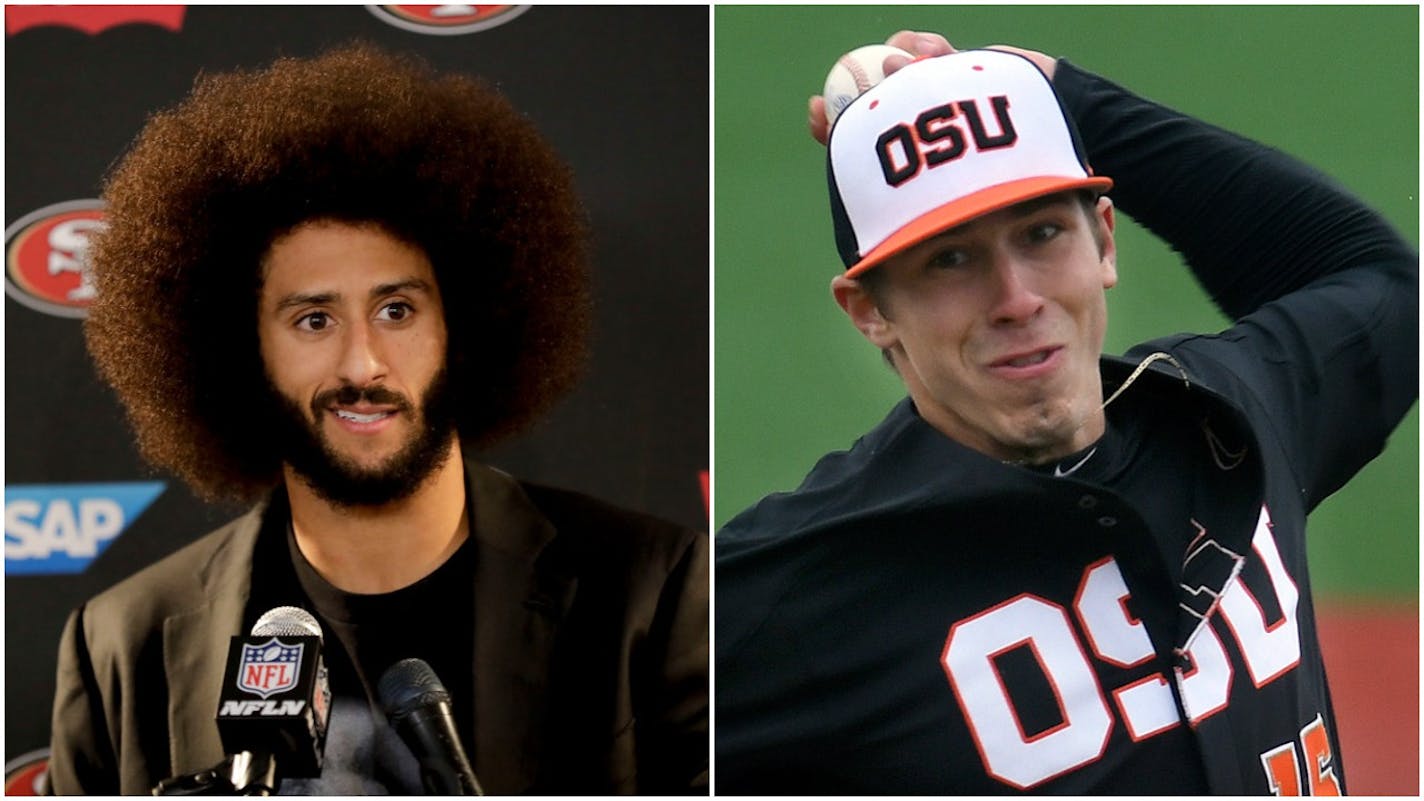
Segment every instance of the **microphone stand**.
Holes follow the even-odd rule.
[[[271,754],[244,751],[237,754],[228,756],[214,767],[193,773],[165,779],[153,788],[152,794],[156,796],[178,796],[201,795],[226,796],[269,796],[276,793],[275,761]]]

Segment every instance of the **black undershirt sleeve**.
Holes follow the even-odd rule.
[[[1324,174],[1280,152],[1143,99],[1110,82],[1059,59],[1053,84],[1077,126],[1094,173],[1114,179],[1113,203],[1179,251],[1216,304],[1234,320],[1329,273],[1363,265],[1416,263],[1414,251],[1382,218]]]
[[[1060,60],[1054,80],[1066,108],[1075,120],[1094,171],[1114,179],[1113,202],[1182,253],[1199,282],[1236,324],[1218,336],[1180,336],[1144,344],[1142,349],[1171,349],[1208,383],[1237,400],[1281,446],[1308,510],[1333,493],[1379,452],[1418,394],[1418,254],[1378,215],[1323,174],[1282,153],[1152,103]]]

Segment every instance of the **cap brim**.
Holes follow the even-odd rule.
[[[893,255],[926,239],[980,216],[1009,207],[1017,203],[1055,193],[1089,188],[1103,193],[1112,187],[1112,181],[1105,177],[1074,178],[1049,176],[1020,179],[988,187],[927,212],[896,231],[845,272],[845,277],[853,278],[878,265]]]

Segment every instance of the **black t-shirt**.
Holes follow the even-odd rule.
[[[376,687],[383,672],[395,662],[412,657],[426,661],[450,693],[457,729],[468,753],[472,743],[473,709],[470,701],[473,690],[473,594],[470,587],[475,552],[468,539],[448,560],[429,575],[411,585],[389,593],[371,595],[347,593],[325,581],[304,558],[289,529],[287,547],[296,583],[329,634],[323,648],[333,697],[322,775],[316,779],[283,781],[280,794],[422,794],[417,761],[386,720]]]

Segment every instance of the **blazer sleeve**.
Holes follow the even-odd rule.
[[[640,733],[638,738],[639,792],[645,794],[707,794],[709,785],[709,543],[706,534],[694,533],[676,560],[663,585],[649,633],[648,683],[638,715]]]
[[[89,653],[84,628],[84,606],[69,615],[61,637],[58,658],[57,687],[52,718],[51,753],[45,789],[50,795],[117,795],[120,791],[115,749],[103,707],[99,685]]]

